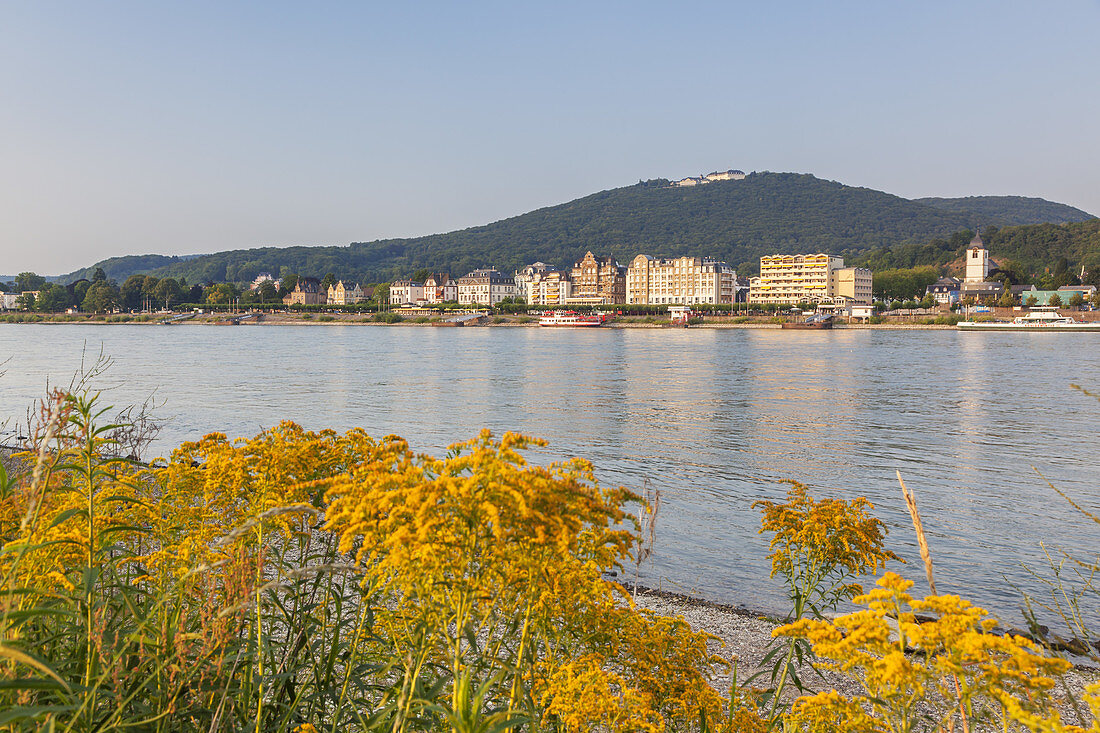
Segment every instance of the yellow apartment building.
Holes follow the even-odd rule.
[[[870,270],[863,268],[845,268],[843,258],[821,253],[802,255],[773,255],[760,257],[760,276],[750,280],[749,303],[791,305],[803,302],[816,303],[849,302],[867,304],[872,302],[872,276]]]

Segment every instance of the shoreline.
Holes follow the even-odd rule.
[[[432,322],[417,323],[408,321],[396,323],[365,321],[359,318],[338,318],[328,321],[319,321],[315,319],[291,318],[266,319],[258,322],[228,323],[223,319],[207,318],[197,318],[170,324],[163,324],[156,320],[139,321],[73,320],[56,320],[48,319],[6,322],[0,321],[0,326],[46,325],[53,326],[220,326],[272,327],[283,326],[306,326],[329,327],[354,326],[399,327],[448,327]],[[613,321],[599,327],[605,329],[656,329],[693,330],[784,330],[781,323],[765,322],[751,322],[737,323],[718,321],[710,323],[700,323],[687,326],[675,326],[665,323],[649,323],[642,321]],[[899,322],[874,324],[858,323],[837,323],[830,329],[820,329],[821,331],[854,330],[957,330],[954,325]],[[460,327],[469,328],[540,328],[537,322],[506,321],[501,323],[468,324]]]

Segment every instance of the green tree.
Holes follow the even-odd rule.
[[[23,272],[16,276],[15,281],[15,292],[35,291],[40,290],[47,280],[33,272]]]
[[[142,303],[142,291],[146,277],[142,275],[132,275],[123,282],[120,288],[120,305],[127,310],[134,310],[140,308]]]
[[[920,302],[920,307],[924,309],[932,309],[936,307],[936,301],[934,296],[930,293],[926,293]]]
[[[389,298],[389,283],[380,283],[374,287],[374,291],[372,297],[372,301],[379,306],[384,306],[388,304]]]
[[[295,273],[287,273],[281,278],[281,282],[279,290],[279,297],[284,297],[295,289],[299,279],[299,275]]]
[[[221,283],[208,287],[204,293],[204,302],[211,304],[228,304],[234,301],[239,295],[239,293],[234,285],[227,283]]]
[[[172,278],[166,278],[157,282],[153,295],[158,303],[163,303],[166,310],[170,308],[173,303],[178,303],[183,294],[183,292],[178,282]]]
[[[429,268],[420,268],[414,272],[411,279],[414,281],[423,283],[427,278],[431,276],[432,272]]]
[[[1056,307],[1059,307],[1063,305],[1062,297],[1057,293],[1051,295],[1048,301],[1048,305]]]
[[[1094,308],[1100,308],[1100,288],[1092,296],[1091,302]]]
[[[1015,305],[1015,298],[1010,290],[1006,288],[996,302],[996,305],[1002,307],[1011,307]]]
[[[279,292],[272,281],[268,280],[260,284],[257,290],[258,299],[260,303],[266,303],[277,302],[279,299]]]
[[[73,294],[72,302],[77,305],[81,305],[91,284],[89,280],[82,280],[71,285]]]
[[[41,312],[54,313],[63,311],[71,305],[71,297],[68,289],[62,285],[54,284],[46,284],[40,289],[34,305],[35,309]]]
[[[95,281],[89,286],[82,304],[82,309],[87,312],[96,313],[105,313],[111,311],[119,305],[119,290],[104,279]]]
[[[321,286],[322,292],[327,292],[328,289],[336,284],[336,278],[333,273],[329,273],[324,276],[321,282]]]
[[[1025,300],[1024,303],[1025,306],[1030,308],[1036,306],[1038,302],[1036,295],[1028,295]]]
[[[34,291],[23,291],[21,295],[17,299],[17,307],[22,310],[30,311],[35,310],[36,304],[36,297]]]
[[[93,283],[99,282],[103,282],[107,281],[107,277],[102,267],[96,267],[92,279],[91,277]]]
[[[1081,292],[1076,292],[1069,298],[1068,305],[1073,308],[1080,310],[1084,304],[1085,300]]]

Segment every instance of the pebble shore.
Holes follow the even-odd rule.
[[[666,592],[638,587],[636,606],[667,616],[680,617],[694,629],[711,635],[710,652],[728,660],[736,660],[738,679],[740,683],[762,669],[760,662],[769,649],[773,630],[781,624],[780,620],[740,608]],[[1062,722],[1085,726],[1091,724],[1091,719],[1080,720],[1067,696],[1067,688],[1080,702],[1086,685],[1100,682],[1100,669],[1078,665],[1065,676],[1066,689],[1059,685],[1050,693],[1062,717]],[[819,675],[808,668],[799,673],[804,684],[813,692],[832,689],[849,696],[858,694],[861,688],[853,679],[828,670]],[[711,680],[717,690],[729,694],[731,675],[721,673]],[[762,676],[753,686],[767,687],[769,681]],[[796,695],[792,692],[788,697],[792,700]],[[985,729],[975,726],[975,732]]]

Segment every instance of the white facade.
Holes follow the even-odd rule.
[[[970,243],[966,253],[965,283],[979,283],[984,282],[991,268],[989,254],[979,234],[976,234]]]
[[[17,293],[2,292],[4,293],[0,293],[0,310],[16,310],[18,307],[18,300],[21,294]]]
[[[458,300],[459,304],[476,305],[494,305],[506,298],[516,296],[516,287],[515,280],[494,269],[479,269],[457,280]]]
[[[389,297],[389,301],[391,305],[395,305],[414,304],[424,299],[424,284],[410,280],[400,280],[390,284]]]
[[[423,299],[426,304],[439,304],[445,302],[453,302],[458,301],[458,289],[457,282],[445,274],[433,274],[426,279],[423,286],[424,290]]]
[[[527,304],[545,306],[564,306],[572,294],[572,282],[568,274],[558,271],[547,271],[536,275],[526,285]]]
[[[552,270],[550,266],[540,261],[527,266],[521,270],[515,272],[514,278],[517,297],[526,297],[528,304],[532,302],[528,296],[531,282],[538,276]]]
[[[672,259],[656,259],[647,255],[639,255],[631,263],[627,270],[626,283],[626,304],[713,304],[734,302],[736,295],[736,271],[726,263],[703,258],[683,257]]]

